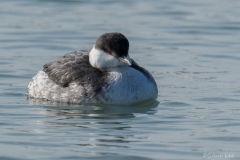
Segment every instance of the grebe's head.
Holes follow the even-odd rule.
[[[101,70],[110,69],[108,68],[122,67],[131,66],[131,60],[128,54],[129,47],[129,43],[127,39],[123,34],[114,32],[116,33],[106,33],[100,36],[97,40],[90,53],[89,57],[89,61],[92,66]]]

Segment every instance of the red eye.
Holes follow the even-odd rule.
[[[112,55],[112,52],[111,51],[107,51],[108,53],[108,54]]]

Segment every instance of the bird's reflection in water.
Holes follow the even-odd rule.
[[[49,114],[53,114],[59,116],[64,116],[68,119],[74,118],[81,119],[99,119],[97,118],[103,119],[124,118],[134,118],[136,113],[149,114],[153,114],[157,111],[154,109],[158,106],[159,102],[155,100],[128,106],[107,105],[99,104],[83,104],[85,105],[69,104],[65,103],[53,102],[41,99],[28,98],[28,103],[31,104],[43,106],[47,111]]]
[[[50,115],[54,118],[44,120],[44,124],[48,125],[53,126],[52,129],[56,127],[59,132],[64,131],[67,135],[67,133],[74,137],[78,137],[79,141],[73,141],[67,143],[70,144],[79,146],[104,147],[114,147],[127,148],[128,146],[124,144],[138,141],[147,138],[140,134],[134,134],[138,132],[136,128],[132,127],[133,121],[137,123],[142,125],[141,122],[144,122],[144,116],[139,116],[139,119],[135,119],[140,115],[144,115],[146,116],[154,114],[157,112],[156,108],[160,102],[156,101],[151,101],[144,103],[128,106],[104,105],[89,105],[74,105],[59,103],[36,99],[27,99],[30,104],[38,105],[42,106],[45,111],[45,114]]]

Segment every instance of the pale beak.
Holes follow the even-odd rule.
[[[125,57],[118,57],[118,60],[130,66],[132,65],[131,62],[131,60],[129,56]]]

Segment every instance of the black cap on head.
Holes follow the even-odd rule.
[[[113,33],[106,33],[100,36],[97,40],[95,46],[96,49],[100,49],[106,52],[110,52],[114,51],[117,55],[115,56],[122,57],[126,57],[128,54],[129,47],[129,43],[127,39],[124,35],[120,33],[115,32]]]

